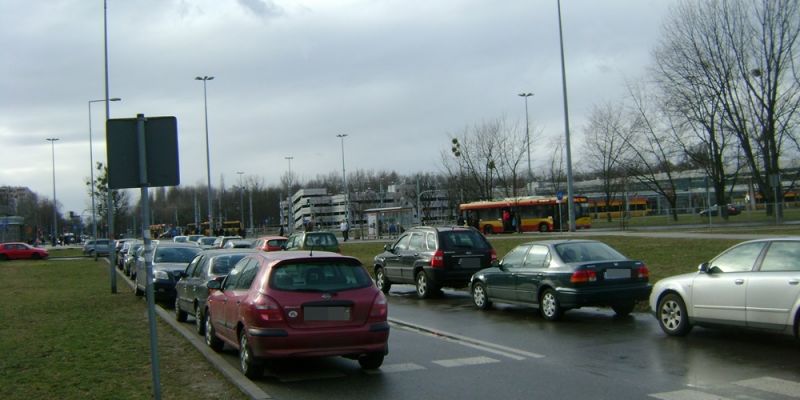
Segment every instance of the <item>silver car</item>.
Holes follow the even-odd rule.
[[[699,266],[698,272],[666,278],[657,282],[652,291],[649,302],[663,331],[669,335],[678,336],[686,335],[694,325],[726,325],[760,329],[797,335],[800,322],[800,238],[778,238],[748,241],[733,246],[710,261]]]

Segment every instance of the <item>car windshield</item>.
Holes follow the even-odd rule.
[[[199,248],[187,247],[157,247],[153,261],[161,263],[188,263],[195,257],[200,250]]]
[[[272,272],[270,283],[271,288],[279,290],[293,291],[334,292],[369,287],[372,283],[371,278],[363,267],[356,262],[338,261],[324,262],[290,262],[279,265]]]
[[[610,261],[619,260],[625,260],[628,258],[606,244],[599,242],[577,242],[575,243],[567,243],[559,244],[555,246],[556,251],[563,261],[568,263],[575,262]]]
[[[213,245],[216,240],[216,238],[214,237],[205,237],[198,240],[198,242],[202,245]]]
[[[218,256],[213,259],[213,263],[211,273],[215,275],[227,275],[236,264],[240,260],[246,255],[244,254],[234,254],[230,255],[224,255]]]
[[[440,247],[444,250],[472,249],[487,250],[491,248],[490,244],[485,239],[483,236],[476,232],[471,230],[455,230],[453,231],[445,231],[440,233]]]

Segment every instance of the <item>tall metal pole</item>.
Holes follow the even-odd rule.
[[[212,195],[210,162],[210,157],[208,125],[207,98],[207,81],[215,79],[213,76],[207,76],[199,77],[199,76],[194,79],[203,81],[204,105],[205,132],[206,146],[207,170],[207,200],[209,228],[209,235],[213,236],[214,234]]]
[[[532,178],[532,171],[530,153],[530,138],[529,131],[528,108],[528,97],[533,96],[533,93],[526,92],[522,92],[517,95],[524,98],[525,105],[526,137],[527,167],[528,169],[527,184],[530,185]],[[526,191],[528,188],[526,186]]]
[[[240,227],[244,227],[244,212],[243,193],[244,187],[243,189],[243,184],[242,177],[244,173],[243,171],[237,171],[236,173],[239,175],[240,179],[240,212]]]
[[[51,143],[52,165],[52,178],[53,200],[53,217],[52,238],[52,242],[55,246],[58,237],[57,234],[58,231],[57,226],[57,206],[56,193],[55,170],[54,145],[55,141],[61,140],[58,138],[47,138],[45,139]]]
[[[288,161],[288,168],[287,191],[287,234],[292,232],[294,223],[293,214],[293,206],[291,200],[292,175],[291,168],[291,162],[294,157],[292,156],[288,156],[284,158]]]
[[[560,0],[557,0],[560,49],[562,77],[562,84],[564,111],[565,126],[566,148],[567,178],[568,200],[569,231],[573,233],[576,229],[575,212],[573,183],[570,138],[567,88],[564,55],[563,34],[561,16],[561,11]]]
[[[345,166],[344,145],[344,138],[348,136],[348,134],[337,134],[336,136],[341,139],[342,164],[343,178],[343,186],[345,197],[345,221],[349,221],[349,193],[346,178]]]
[[[97,241],[96,203],[95,198],[95,183],[93,171],[94,170],[93,155],[93,145],[92,122],[91,104],[97,102],[106,102],[104,98],[99,100],[92,100],[88,101],[89,131],[90,176],[91,194],[92,215],[93,235],[93,240]],[[112,98],[108,101],[121,101],[121,98]],[[98,259],[98,255],[95,250],[94,255],[96,260]]]
[[[104,51],[105,101],[106,131],[106,139],[108,135],[107,125],[110,118],[109,84],[108,57],[108,41],[107,18],[107,1],[104,0]],[[107,213],[108,237],[111,245],[114,245],[114,214],[112,190],[107,187]],[[117,293],[116,274],[115,270],[116,258],[116,252],[112,249],[109,253],[109,271],[111,291],[112,294]],[[108,160],[107,158],[106,169],[108,166]]]

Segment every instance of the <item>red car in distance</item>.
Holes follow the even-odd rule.
[[[357,360],[363,369],[378,369],[388,351],[389,326],[387,320],[387,300],[358,259],[324,251],[284,251],[280,252],[256,252],[240,260],[224,281],[210,281],[206,286],[212,290],[207,300],[205,341],[214,351],[222,351],[225,343],[238,350],[241,370],[249,379],[261,376],[266,361],[286,358],[342,356]]]
[[[287,238],[282,236],[263,236],[256,239],[252,247],[264,251],[278,251],[282,250],[282,246],[287,242]]]
[[[29,259],[45,259],[49,257],[49,254],[46,249],[34,247],[22,242],[9,242],[0,244],[0,260]]]

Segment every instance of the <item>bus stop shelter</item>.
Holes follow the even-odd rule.
[[[413,226],[414,222],[414,210],[410,207],[385,207],[383,208],[375,208],[364,210],[368,226],[366,239],[371,239],[392,238],[396,237],[408,227]]]

